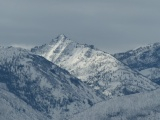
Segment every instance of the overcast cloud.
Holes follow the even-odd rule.
[[[50,42],[52,38],[54,38],[59,34],[63,33],[71,39],[80,43],[94,44],[98,48],[111,53],[124,51],[130,49],[146,44],[154,43],[155,42],[159,42],[160,38],[160,6],[160,0],[87,0],[78,0],[80,1],[72,0],[0,0],[0,41],[1,45],[7,45],[22,46],[27,45],[26,48],[28,48],[32,46],[39,45]]]

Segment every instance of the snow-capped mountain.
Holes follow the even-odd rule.
[[[91,108],[83,112],[76,115],[71,119],[69,120],[160,120],[160,90],[157,90],[147,93],[144,94],[140,93],[132,95],[114,98],[110,100],[103,102],[97,104]]]
[[[93,91],[81,81],[73,76],[65,70],[60,68],[42,57],[31,53],[26,50],[20,48],[8,47],[7,48],[1,47],[0,50],[0,82],[6,85],[8,91],[16,95],[20,99],[24,101],[34,109],[40,112],[48,117],[52,119],[59,120],[66,118],[67,119],[74,114],[82,111],[90,107],[101,100],[101,98],[97,97],[94,91]]]
[[[33,109],[30,105],[26,103],[22,100],[20,99],[16,96],[7,90],[4,88],[6,88],[5,84],[0,83],[0,120],[49,120],[48,118],[43,115],[43,114],[38,111]]]
[[[116,58],[126,64],[131,68],[137,71],[138,71],[145,76],[152,80],[152,81],[157,83],[160,84],[160,53],[160,43],[155,43],[146,46],[137,48],[138,49],[128,51],[123,53],[118,53],[114,55]]]
[[[58,37],[53,40],[48,44],[33,48],[31,51],[36,54],[40,55],[44,57],[50,61],[65,69],[71,73],[73,75],[77,77],[87,84],[93,88],[98,92],[105,94],[107,96],[118,96],[131,94],[136,93],[153,90],[157,88],[157,85],[149,80],[138,73],[134,71],[133,71],[115,58],[109,54],[100,50],[96,48],[92,45],[80,44],[73,41],[69,39],[64,35],[59,35]]]

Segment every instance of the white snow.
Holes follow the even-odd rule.
[[[35,110],[30,106],[26,103],[18,98],[18,97],[11,93],[7,91],[0,87],[0,120],[50,120],[41,113]]]
[[[160,66],[159,62],[160,56],[160,43],[153,43],[155,44],[145,45],[147,46],[142,46],[136,49],[132,50],[122,53],[118,53],[114,55],[115,57],[127,65],[131,68],[137,71],[143,75],[144,76],[150,79],[154,82],[156,82],[160,80]]]
[[[114,98],[105,102],[102,102],[97,104],[91,108],[85,111],[74,116],[71,120],[159,120],[160,118],[160,94],[160,90],[156,90],[148,93],[142,94],[138,94],[120,97]]]
[[[160,68],[147,68],[149,69],[145,69],[140,71],[139,72],[150,79],[155,79],[160,78]]]
[[[157,88],[157,86],[148,79],[137,73],[133,71],[129,68],[120,62],[108,53],[102,51],[85,44],[80,44],[73,41],[65,37],[58,37],[49,44],[43,45],[44,46],[38,48],[34,51],[35,53],[44,57],[50,61],[67,70],[73,75],[77,77],[91,86],[97,90],[97,85],[98,83],[99,89],[98,90],[102,90],[104,94],[108,94],[108,90],[110,93],[109,94],[114,92],[125,87],[126,86],[130,86],[135,87],[136,90],[140,92],[148,90],[152,90]],[[114,93],[118,95],[120,93]],[[117,83],[119,84],[114,84]]]
[[[22,49],[11,47],[7,48],[0,48],[0,70],[7,72],[9,74],[7,78],[1,73],[5,80],[6,84],[11,87],[8,87],[9,91],[19,95],[19,99],[23,102],[25,101],[36,110],[39,110],[41,107],[41,114],[45,114],[46,116],[50,116],[52,119],[61,120],[67,119],[74,114],[82,111],[91,107],[91,104],[94,104],[102,100],[101,98],[97,96],[95,92],[90,88],[89,88],[78,79],[73,76],[63,69],[54,64],[50,62],[44,58],[29,52],[29,51]],[[18,116],[10,120],[18,118],[23,120],[21,116],[19,117],[19,114],[22,115],[21,112],[13,114]],[[0,87],[7,91],[5,84],[0,84]],[[2,111],[7,111],[7,106],[2,107]],[[9,120],[12,116],[12,114],[8,116],[9,118],[3,120]],[[29,119],[34,120],[30,117],[25,120]],[[34,97],[33,99],[29,97]],[[90,103],[87,101],[90,100]],[[31,112],[30,114],[32,114],[32,110]],[[33,114],[37,114],[33,112]],[[7,115],[4,116],[7,117]],[[14,112],[14,107],[13,110]],[[25,115],[24,118],[25,119]]]

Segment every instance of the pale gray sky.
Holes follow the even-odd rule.
[[[50,42],[52,38],[54,38],[59,34],[63,33],[71,39],[76,41],[80,43],[93,44],[98,48],[111,53],[124,51],[130,49],[146,44],[154,43],[155,42],[159,42],[160,38],[160,0],[78,0],[26,0],[0,0],[0,41],[1,45],[6,45],[25,46],[30,47],[35,45],[39,45]]]

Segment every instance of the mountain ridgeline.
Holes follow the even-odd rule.
[[[60,120],[65,118],[68,119],[69,117],[90,107],[96,103],[103,100],[95,94],[95,92],[85,85],[78,79],[65,70],[52,63],[48,61],[44,58],[31,53],[29,51],[19,48],[9,47],[5,48],[3,46],[0,50],[0,83],[6,85],[8,91],[15,95],[37,111],[51,119]]]
[[[56,64],[60,67],[65,69],[78,78],[94,89],[98,92],[110,97],[117,96],[127,95],[141,92],[150,91],[157,89],[159,87],[149,79],[148,79],[137,72],[136,72],[132,70],[121,62],[119,61],[111,55],[94,47],[93,45],[80,44],[73,41],[68,38],[64,35],[59,35],[57,38],[53,39],[50,43],[37,47],[33,48],[31,51],[35,54],[42,56],[48,60]]]
[[[11,47],[0,47],[0,120],[76,120],[159,120],[160,116],[160,98],[158,93],[160,92],[159,86],[160,84],[160,43],[157,43],[122,53],[118,53],[113,55],[98,49],[92,45],[81,44],[71,40],[63,34],[57,37],[50,42],[43,45],[32,48],[31,51],[26,49]]]
[[[147,45],[143,47],[140,47],[134,50],[132,50],[126,51],[128,52],[114,54],[114,57],[121,61],[125,64],[129,66],[130,68],[139,72],[146,77],[150,79],[154,82],[160,84],[160,53],[160,43],[155,43],[153,44]]]

